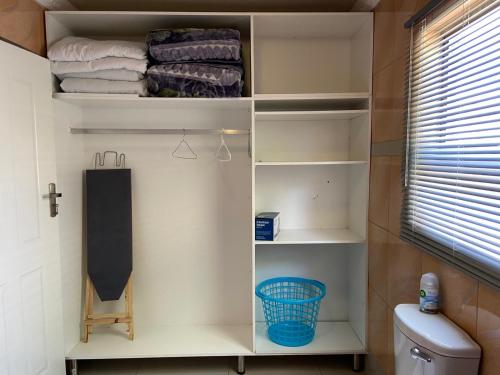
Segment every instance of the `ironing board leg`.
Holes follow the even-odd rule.
[[[78,367],[77,360],[74,359],[69,361],[70,371],[70,375],[78,375]]]
[[[362,354],[354,354],[353,357],[353,361],[352,370],[355,372],[360,372],[364,370],[364,355]]]
[[[245,372],[245,357],[243,356],[238,356],[237,371],[238,374],[244,374]]]

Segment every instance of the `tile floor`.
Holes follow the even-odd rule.
[[[161,374],[178,375],[228,375],[235,374],[236,358],[180,358],[136,360],[115,360],[79,361],[79,375],[157,375]],[[255,357],[246,359],[246,375],[350,375],[357,374],[351,371],[351,356],[337,356],[333,357],[327,356],[318,357],[313,356],[305,357]],[[365,370],[362,374],[367,375],[382,375],[376,371]]]

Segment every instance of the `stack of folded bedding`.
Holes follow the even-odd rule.
[[[136,94],[142,96],[147,96],[147,87],[144,77],[148,63],[145,43],[139,42],[108,40],[100,41],[77,37],[66,37],[52,45],[48,51],[48,56],[51,61],[51,70],[61,81],[61,88],[64,92],[81,93]]]
[[[200,29],[189,28],[185,29],[171,29],[151,31],[146,38],[150,59],[155,64],[147,70],[147,82],[150,95],[172,97],[240,97],[242,92],[244,72],[242,66],[240,34],[238,30],[230,29]]]

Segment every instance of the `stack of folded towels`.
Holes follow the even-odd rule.
[[[148,63],[145,43],[139,42],[108,40],[94,40],[77,37],[66,37],[52,45],[48,51],[48,56],[51,61],[51,70],[61,81],[61,88],[64,92],[79,93],[136,94],[142,96],[147,96],[146,82],[144,78]]]
[[[174,29],[156,30],[149,33],[146,40],[150,59],[154,64],[147,70],[147,81],[149,94],[153,96],[172,97],[240,97],[243,85],[243,75],[240,34],[238,30],[232,29],[202,29],[188,28],[186,29]]]

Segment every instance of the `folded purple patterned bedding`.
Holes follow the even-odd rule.
[[[243,82],[242,78],[243,72],[241,66],[231,65],[210,64],[202,63],[178,63],[176,64],[161,64],[150,67],[147,72],[147,83],[149,92],[151,96],[172,97],[240,97],[242,92]]]
[[[170,63],[179,62],[189,62],[200,61],[216,63],[220,62],[225,63],[241,63],[241,50],[240,33],[238,30],[225,28],[213,29],[184,28],[186,29],[169,29],[150,31],[146,39],[150,56],[158,62],[166,62]]]

